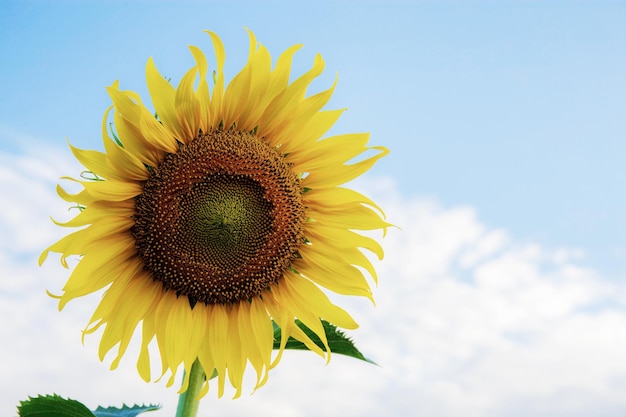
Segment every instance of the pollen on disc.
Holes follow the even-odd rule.
[[[188,297],[193,305],[197,302],[226,304],[250,299],[280,280],[290,265],[303,241],[303,228],[306,213],[301,199],[302,189],[298,177],[290,168],[280,153],[252,134],[236,131],[217,131],[200,135],[186,145],[181,145],[179,152],[167,155],[161,165],[153,169],[142,194],[137,197],[135,223],[132,232],[145,269],[167,289]]]

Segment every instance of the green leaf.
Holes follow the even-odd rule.
[[[53,395],[39,396],[35,398],[29,397],[28,401],[21,401],[18,407],[18,415],[21,417],[134,417],[141,413],[148,411],[157,410],[161,408],[159,405],[153,405],[143,406],[136,405],[129,407],[124,404],[122,408],[110,407],[104,408],[100,406],[93,412],[88,409],[84,404],[72,399],[65,399],[55,394]]]
[[[30,397],[25,401],[21,401],[17,408],[19,417],[94,417],[94,415],[85,405],[75,400],[65,399],[55,394],[53,395],[39,396],[35,398]]]
[[[100,406],[92,413],[97,417],[134,417],[141,413],[149,411],[157,410],[162,407],[158,405],[136,405],[129,407],[124,404],[122,408],[110,407],[104,408]]]
[[[321,320],[331,352],[344,355],[365,361],[374,364],[376,363],[365,357],[356,347],[352,340],[348,337],[334,325],[324,320]],[[320,338],[311,330],[300,321],[296,319],[296,323],[315,344],[325,351],[325,347]],[[286,344],[286,349],[301,350],[310,350],[303,344],[290,336]],[[274,349],[280,348],[281,334],[281,328],[273,322],[274,328]]]

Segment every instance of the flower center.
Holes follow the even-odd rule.
[[[161,165],[151,170],[151,175],[144,185],[144,191],[136,198],[135,223],[132,230],[138,252],[144,263],[144,268],[167,289],[188,297],[192,306],[199,301],[209,304],[228,304],[250,299],[280,280],[289,267],[303,241],[303,227],[306,216],[301,196],[302,189],[298,178],[278,151],[268,146],[252,134],[236,131],[215,131],[208,134],[201,134],[187,145],[182,145],[178,153],[167,155]]]

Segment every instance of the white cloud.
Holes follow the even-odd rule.
[[[481,223],[472,207],[444,208],[431,200],[400,196],[389,182],[366,186],[387,211],[388,218],[403,230],[391,229],[385,241],[386,259],[378,264],[380,283],[376,291],[377,308],[359,300],[347,301],[362,327],[351,333],[361,349],[381,366],[335,356],[328,367],[315,354],[288,351],[280,365],[271,372],[268,384],[253,395],[234,401],[207,396],[201,405],[201,414],[227,416],[250,414],[257,416],[377,416],[382,415],[465,416],[622,416],[626,408],[626,363],[623,359],[626,346],[626,310],[623,285],[603,279],[599,272],[584,267],[582,250],[568,247],[552,249],[516,240],[505,231]],[[56,303],[45,295],[44,289],[59,290],[68,274],[51,259],[42,269],[35,266],[39,251],[65,232],[48,221],[49,214],[66,215],[66,205],[53,194],[57,177],[79,171],[68,157],[49,150],[35,154],[0,154],[0,192],[7,197],[0,200],[2,240],[0,258],[3,279],[0,285],[0,343],[2,415],[15,415],[14,406],[29,395],[55,392],[84,401],[89,407],[135,402],[160,402],[166,409],[153,415],[174,415],[176,394],[159,384],[144,384],[134,370],[134,358],[126,358],[114,373],[97,360],[97,335],[87,339],[86,347],[80,345],[80,330],[94,309],[98,294],[72,303],[61,313],[56,312]]]

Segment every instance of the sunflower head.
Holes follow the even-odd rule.
[[[153,109],[148,109],[135,92],[121,90],[117,82],[107,89],[114,104],[105,112],[102,129],[105,152],[70,149],[93,176],[92,180],[80,180],[83,190],[73,195],[58,187],[60,197],[81,207],[79,215],[61,226],[82,228],[54,243],[41,254],[40,264],[50,251],[59,252],[64,266],[69,255],[80,256],[59,298],[60,310],[70,300],[106,288],[103,297],[83,333],[88,334],[103,327],[99,350],[100,360],[117,344],[117,355],[110,366],[115,369],[141,323],[141,345],[137,366],[144,380],[152,379],[149,353],[154,342],[162,363],[160,375],[171,374],[167,385],[171,385],[181,365],[188,371],[197,359],[205,370],[218,372],[218,395],[222,396],[227,378],[240,396],[245,368],[252,365],[257,375],[257,387],[266,383],[268,370],[278,362],[289,336],[323,356],[330,357],[321,318],[347,330],[358,327],[348,313],[330,301],[324,291],[373,298],[364,270],[376,281],[376,273],[363,248],[382,258],[383,252],[377,241],[357,231],[387,228],[380,209],[371,199],[341,185],[368,171],[377,160],[389,152],[384,147],[367,147],[368,134],[347,134],[323,138],[343,110],[323,110],[335,87],[307,97],[307,87],[323,70],[323,60],[317,55],[310,70],[290,83],[291,60],[299,45],[286,49],[273,67],[269,53],[251,34],[248,62],[225,88],[223,69],[226,53],[219,37],[209,32],[215,51],[217,67],[211,79],[203,51],[190,46],[196,64],[184,75],[176,88],[158,72],[151,58],[145,71]],[[320,338],[327,349],[320,349],[296,324],[296,318]],[[281,327],[279,352],[272,358],[274,326]],[[348,163],[372,148],[377,154]]]
[[[181,144],[178,153],[167,155],[161,164],[155,168],[144,186],[144,192],[135,198],[135,224],[131,229],[139,255],[143,260],[145,269],[167,289],[189,298],[192,307],[200,300],[206,304],[229,304],[242,302],[258,296],[272,284],[278,283],[297,255],[298,248],[304,240],[303,230],[306,219],[299,176],[292,171],[278,150],[267,146],[250,133],[233,130],[226,131],[218,130],[207,135],[202,133],[186,145]]]

